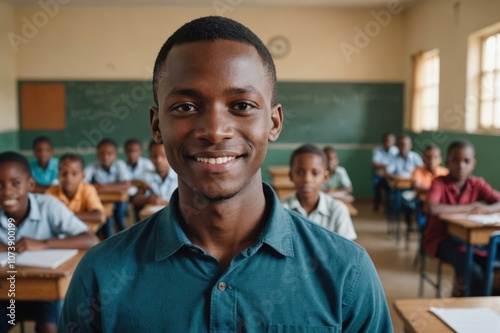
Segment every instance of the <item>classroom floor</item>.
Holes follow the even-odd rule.
[[[367,201],[365,202],[359,201],[354,204],[359,212],[358,216],[354,217],[353,220],[358,236],[358,243],[366,248],[373,261],[381,279],[390,309],[395,333],[403,333],[403,326],[393,309],[393,304],[394,300],[399,299],[418,298],[418,288],[419,284],[418,269],[413,267],[413,262],[417,248],[418,236],[416,232],[412,234],[409,250],[405,250],[404,241],[402,238],[397,245],[394,238],[387,233],[387,225],[385,217],[382,213],[374,213],[371,209],[371,203]],[[443,288],[442,295],[447,297],[451,292],[452,273],[448,266],[444,266],[443,271]],[[425,283],[424,290],[424,297],[430,298],[434,298],[434,289],[429,285]],[[28,321],[25,325],[25,333],[34,333],[34,324]],[[428,264],[430,272],[436,272],[435,263],[431,259]],[[10,332],[15,333],[21,332],[17,327]]]

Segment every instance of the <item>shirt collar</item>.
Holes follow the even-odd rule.
[[[326,194],[321,191],[319,193],[319,200],[317,208],[313,211],[318,213],[322,215],[329,215],[329,211],[326,198],[324,197],[328,194]],[[307,217],[307,213],[301,205],[296,193],[295,191],[293,195],[294,199],[289,205],[290,209],[299,212],[303,215]]]
[[[250,255],[258,250],[264,242],[273,249],[284,256],[293,257],[294,255],[292,240],[291,223],[292,223],[290,215],[280,203],[276,195],[269,185],[263,183],[263,189],[267,204],[270,210],[269,219],[263,231],[253,246],[248,249],[247,255]],[[155,260],[158,261],[168,258],[184,246],[194,248],[198,248],[188,238],[182,229],[178,218],[179,210],[179,201],[178,190],[176,189],[171,198],[169,206],[161,211],[157,219],[157,230],[156,239]]]

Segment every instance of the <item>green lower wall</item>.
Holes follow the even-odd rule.
[[[7,131],[5,132],[1,132],[0,135],[0,152],[9,150],[18,151],[19,149],[19,136],[18,131]]]

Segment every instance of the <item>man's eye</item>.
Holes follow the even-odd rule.
[[[171,110],[175,111],[184,112],[194,111],[195,109],[193,105],[189,104],[183,104],[181,105],[176,106]]]
[[[254,106],[248,103],[244,102],[240,102],[240,103],[235,104],[234,109],[241,111],[243,111],[248,110],[254,108]]]

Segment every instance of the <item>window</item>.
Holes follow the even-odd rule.
[[[499,32],[483,37],[481,44],[481,69],[480,73],[479,102],[479,128],[484,129],[500,129],[500,32]]]
[[[420,53],[414,56],[414,74],[412,104],[412,113],[411,126],[413,131],[419,132],[423,130],[435,130],[438,128],[439,110],[439,75],[440,63],[439,52],[437,49],[426,52]]]

